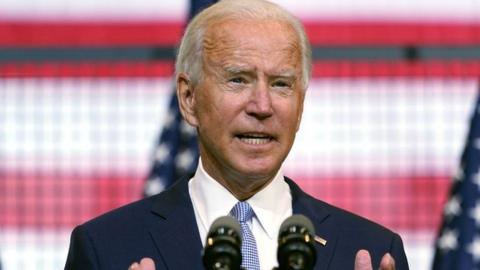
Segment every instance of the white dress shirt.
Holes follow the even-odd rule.
[[[278,233],[281,223],[288,217],[292,215],[292,202],[289,185],[284,180],[283,175],[280,170],[269,185],[265,187],[247,200],[254,211],[256,215],[249,224],[251,230],[256,240],[259,257],[260,269],[265,270],[270,270],[278,266],[276,254]],[[217,217],[228,215],[230,211],[238,201],[229,191],[211,177],[207,173],[204,169],[200,159],[195,175],[189,182],[189,192],[193,205],[195,216],[203,246],[205,246],[206,236],[211,225]]]

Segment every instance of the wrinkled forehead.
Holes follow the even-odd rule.
[[[292,62],[300,64],[301,60],[301,51],[298,37],[293,27],[284,21],[268,19],[249,19],[245,20],[233,19],[222,19],[212,23],[207,27],[203,42],[203,51],[204,57],[211,59],[234,58],[235,56],[250,55],[256,55],[274,62],[277,60]]]

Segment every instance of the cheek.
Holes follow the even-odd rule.
[[[210,106],[209,112],[213,118],[211,120],[216,122],[223,123],[227,125],[233,121],[239,115],[244,111],[244,98],[240,95],[234,93],[228,92],[221,92],[215,97],[210,99],[210,103],[206,106]]]
[[[302,109],[298,102],[287,102],[278,107],[278,113],[281,126],[282,125],[286,128],[296,128],[299,124],[301,118],[302,110]]]
[[[228,123],[229,114],[228,107],[229,109],[229,104],[223,100],[221,96],[205,95],[205,94],[198,98],[200,102],[197,105],[197,113],[199,120],[199,125],[201,130],[210,134],[217,134],[219,135]]]

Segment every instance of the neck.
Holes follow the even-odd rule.
[[[273,178],[267,180],[256,182],[254,179],[247,182],[252,184],[246,186],[243,180],[242,183],[238,183],[233,181],[229,181],[215,180],[218,182],[233,194],[239,201],[243,201],[247,200],[261,190],[270,183],[273,179]]]
[[[224,187],[241,202],[250,198],[265,187],[272,182],[276,175],[276,173],[266,176],[251,176],[236,174],[230,174],[226,176],[218,172],[213,168],[200,162],[205,172],[216,181]]]

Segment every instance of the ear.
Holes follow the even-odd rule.
[[[177,77],[176,83],[176,87],[177,95],[180,111],[185,121],[194,127],[198,127],[198,124],[195,107],[195,100],[194,89],[192,84],[188,77],[188,75],[184,73],[180,73]]]

